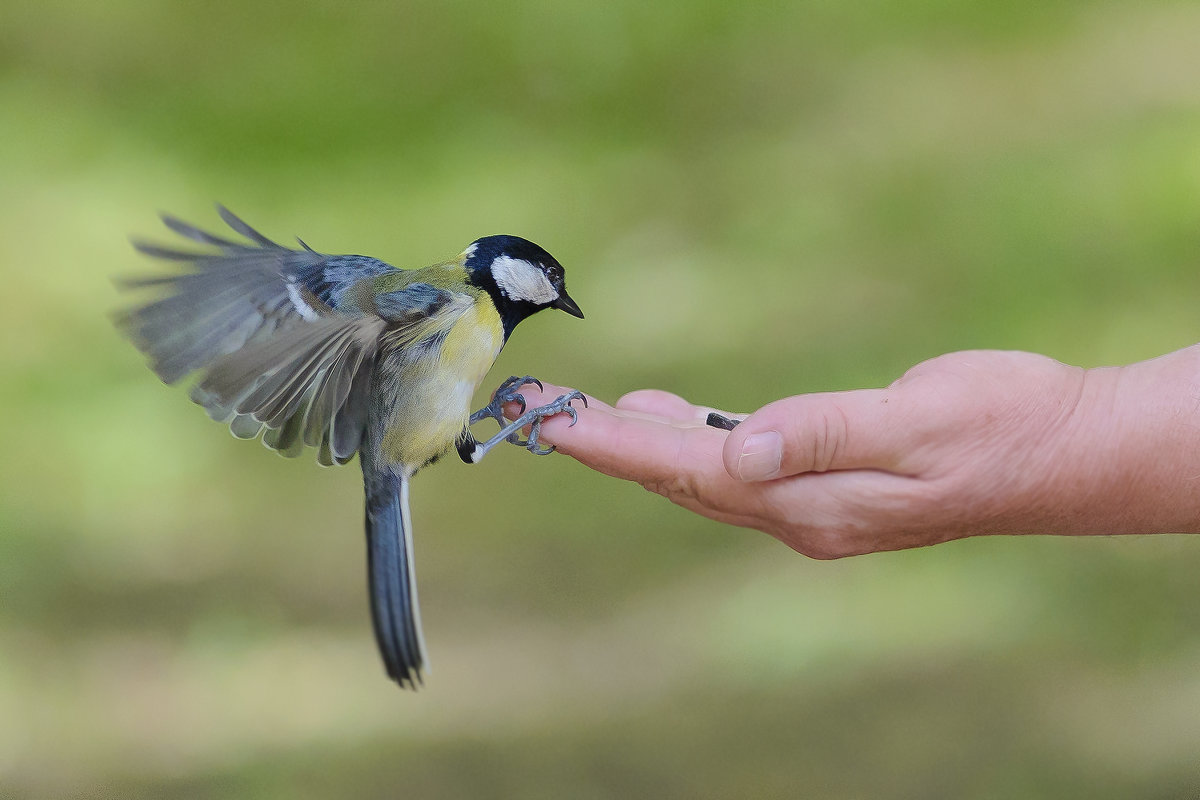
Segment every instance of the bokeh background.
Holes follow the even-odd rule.
[[[972,347],[1029,349],[1085,366],[1135,361],[1200,341],[1200,7],[1189,2],[886,0],[778,3],[296,3],[48,0],[0,7],[0,797],[310,798],[477,797],[1185,797],[1200,788],[1200,538],[990,538],[830,563],[810,562],[762,535],[712,524],[558,456],[538,460],[512,448],[471,469],[451,458],[420,475],[414,490],[422,600],[434,672],[422,694],[402,693],[385,679],[370,639],[357,466],[328,470],[232,438],[175,388],[161,386],[105,316],[121,302],[109,278],[146,268],[126,238],[159,236],[158,209],[214,227],[220,200],[270,235],[416,267],[453,254],[479,235],[511,231],[539,241],[563,261],[587,322],[546,314],[525,323],[492,376],[529,372],[609,398],[651,385],[715,406],[748,410],[784,394],[884,385],[927,356]]]

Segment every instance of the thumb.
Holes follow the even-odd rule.
[[[888,404],[896,399],[895,392],[886,388],[842,392],[799,395],[774,402],[751,414],[729,434],[722,450],[725,469],[735,480],[760,481],[809,472],[870,468],[889,470],[895,467],[909,444],[909,429],[894,406]]]

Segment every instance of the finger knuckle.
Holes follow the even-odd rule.
[[[816,472],[827,472],[836,464],[845,447],[849,431],[849,423],[844,410],[837,406],[821,412],[816,435],[813,440],[813,450],[811,457],[812,470]]]

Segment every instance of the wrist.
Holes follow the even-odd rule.
[[[1064,513],[1059,523],[1061,533],[1102,534],[1200,532],[1200,345],[1158,358],[1121,367],[1087,369],[1078,406],[1067,427],[1064,453],[1050,487]]]

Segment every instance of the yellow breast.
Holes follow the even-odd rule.
[[[452,446],[466,426],[470,416],[472,398],[503,347],[503,325],[493,303],[482,300],[471,304],[452,324],[438,348],[426,351],[420,360],[404,362],[400,368],[398,395],[387,419],[382,454],[393,463],[418,467],[443,454]]]

